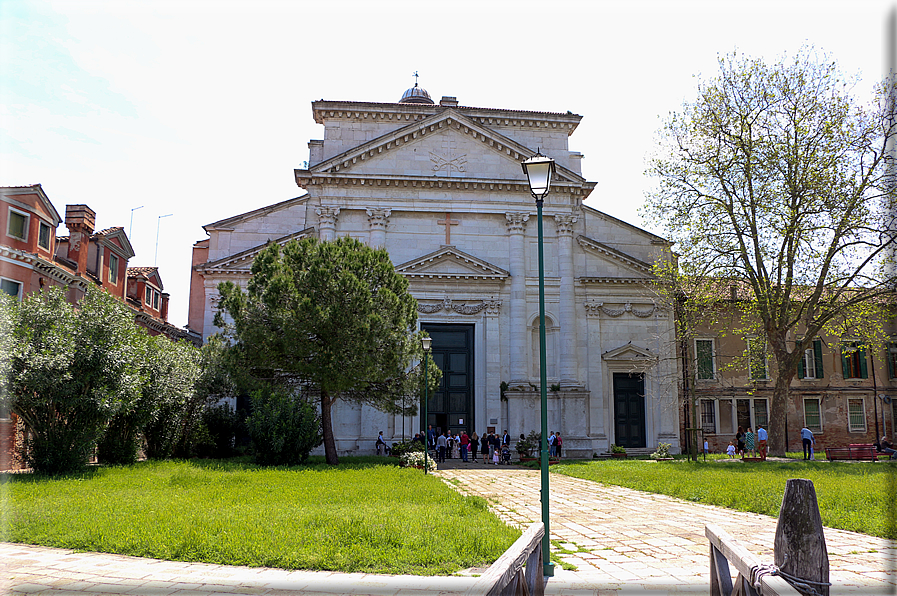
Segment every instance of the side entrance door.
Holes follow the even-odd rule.
[[[634,448],[646,448],[645,425],[645,411],[644,378],[643,374],[613,373],[614,413],[614,424],[615,430],[614,443],[620,446]]]
[[[473,325],[422,324],[422,329],[426,331],[432,339],[431,351],[434,361],[443,373],[438,389],[430,395],[428,406],[428,424],[439,432],[450,430],[457,434],[463,430],[470,433],[474,430],[473,410],[473,392],[474,386],[473,363]]]

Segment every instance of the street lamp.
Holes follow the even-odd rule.
[[[544,198],[549,194],[552,178],[555,172],[555,160],[542,155],[537,149],[537,154],[521,163],[527,177],[531,192],[536,200],[537,209],[539,292],[540,326],[539,325],[540,353],[541,442],[541,500],[544,534],[542,543],[543,575],[549,577],[554,576],[553,565],[550,560],[548,444],[547,415],[547,378],[545,322],[544,275],[543,239],[542,209]]]
[[[427,428],[428,416],[427,412],[428,404],[428,356],[431,346],[432,338],[424,336],[421,339],[421,345],[424,352],[424,379],[425,387],[423,409],[423,429],[425,452],[425,460],[424,465],[425,475],[427,474],[428,464],[428,440],[429,438]]]

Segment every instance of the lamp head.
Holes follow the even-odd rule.
[[[521,163],[527,177],[531,192],[537,200],[543,200],[549,193],[552,180],[555,170],[555,161],[543,155],[537,151],[537,154]]]
[[[428,353],[430,349],[432,340],[430,337],[423,336],[425,337],[421,337],[421,345],[425,353]]]

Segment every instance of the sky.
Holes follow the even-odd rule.
[[[534,1],[265,0],[40,1],[0,0],[0,186],[41,185],[62,216],[66,204],[87,203],[97,214],[97,229],[123,226],[137,254],[128,266],[157,266],[170,299],[169,322],[186,326],[192,244],[207,237],[202,225],[304,194],[296,185],[292,171],[308,159],[307,141],[323,138],[323,128],[312,119],[311,102],[320,99],[395,103],[414,82],[413,72],[434,99],[455,95],[463,106],[577,113],[584,117],[570,141],[570,149],[584,154],[583,175],[598,184],[586,205],[658,233],[659,227],[641,219],[637,211],[653,181],[643,174],[662,120],[694,97],[697,83],[715,76],[718,58],[734,52],[775,62],[808,44],[837,60],[844,74],[857,77],[856,96],[866,100],[885,70],[885,22],[897,5],[893,0],[829,1],[630,1],[572,0]]]

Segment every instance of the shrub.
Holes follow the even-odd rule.
[[[306,461],[311,450],[322,444],[321,422],[316,409],[300,397],[288,394],[281,390],[263,388],[252,393],[252,412],[246,420],[246,425],[254,450],[255,461],[262,465],[297,465]]]
[[[625,448],[621,446],[619,446],[615,444],[611,444],[610,447],[611,453],[621,454],[625,454],[626,452]]]
[[[424,450],[424,446],[422,442],[418,441],[406,441],[398,443],[394,443],[390,454],[396,456],[401,456],[405,454],[417,452],[422,453]]]
[[[520,457],[525,457],[529,458],[534,457],[534,453],[540,449],[541,443],[541,432],[532,431],[523,439],[519,439],[516,444],[516,449]]]
[[[664,443],[660,442],[656,451],[649,456],[654,459],[666,459],[671,457],[670,453],[671,443]]]
[[[432,470],[436,468],[435,462],[432,457],[427,456],[425,461],[425,456],[423,450],[418,451],[409,451],[401,455],[400,461],[403,467],[413,467],[424,468],[425,462],[426,461],[427,470]]]
[[[97,459],[102,463],[116,465],[130,465],[136,463],[138,458],[139,440],[138,427],[132,414],[120,414],[115,416],[107,427],[104,434],[97,444]]]
[[[202,421],[214,445],[214,452],[211,457],[222,458],[230,457],[234,452],[234,446],[235,436],[239,428],[240,422],[238,415],[230,405],[225,403],[206,408],[202,415]]]

